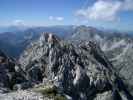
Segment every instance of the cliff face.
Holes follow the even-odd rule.
[[[57,87],[59,92],[60,93],[68,95],[74,100],[127,100],[131,100],[133,99],[129,92],[127,90],[123,82],[116,71],[113,67],[113,65],[109,62],[107,58],[98,45],[94,42],[90,41],[86,42],[82,42],[77,45],[73,43],[68,43],[59,39],[57,36],[53,35],[50,33],[43,33],[39,40],[36,41],[32,43],[31,44],[24,52],[22,56],[21,56],[19,60],[21,64],[22,68],[26,73],[28,80],[29,80],[33,83],[39,83],[43,82],[43,84],[48,84],[50,83]]]

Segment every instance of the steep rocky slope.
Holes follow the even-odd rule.
[[[100,45],[100,47],[104,52],[108,58],[111,63],[112,61],[112,65],[113,63],[115,69],[124,77],[126,82],[130,84],[130,86],[129,88],[133,95],[133,75],[132,77],[133,69],[133,51],[133,37],[131,35],[118,33],[117,32],[111,33],[105,32],[107,33],[105,33],[93,28],[84,26],[81,26],[76,28],[73,34],[70,38],[71,41],[76,43],[77,44],[81,44],[79,43],[83,41],[87,41],[91,40],[94,41]]]
[[[34,42],[28,47],[20,58],[19,60],[22,66],[22,68],[26,73],[28,77],[28,80],[32,80],[30,81],[34,83],[39,83],[43,82],[44,85],[49,84],[49,83],[57,87],[59,93],[62,94],[68,95],[70,97],[74,100],[127,100],[132,100],[133,98],[132,97],[126,88],[121,78],[110,62],[97,44],[97,43],[91,41],[85,42],[81,42],[81,43],[77,45],[74,43],[70,43],[60,40],[57,36],[53,35],[50,33],[44,33],[40,38],[40,39]]]

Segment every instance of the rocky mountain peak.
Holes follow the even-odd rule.
[[[53,44],[59,42],[59,38],[55,35],[54,35],[51,33],[42,33],[40,37],[40,45],[41,45],[46,42],[50,43],[48,44]]]
[[[104,96],[104,99],[100,99],[103,100],[126,100],[124,99],[130,100],[133,98],[132,97],[128,91],[127,91],[123,82],[120,78],[116,73],[114,69],[112,64],[108,61],[107,57],[97,44],[91,41],[87,42],[83,42],[77,45],[72,43],[69,43],[59,39],[59,38],[51,33],[43,33],[38,41],[33,42],[31,46],[28,47],[20,58],[19,60],[23,70],[27,73],[28,79],[29,80],[34,83],[35,82],[39,82],[39,83],[43,82],[43,84],[46,84],[50,82],[58,88],[61,93],[68,95],[74,100],[97,100],[100,96]]]

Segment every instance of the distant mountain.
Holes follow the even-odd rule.
[[[111,32],[113,31],[106,32],[108,31],[98,29],[93,27],[81,26],[75,26],[71,25],[69,26],[58,26],[40,27],[36,27],[26,28],[22,27],[21,29],[14,26],[13,26],[9,28],[8,27],[9,31],[10,32],[6,32],[0,33],[0,49],[4,50],[8,55],[15,57],[19,57],[19,56],[23,51],[26,47],[27,45],[31,43],[31,41],[35,41],[40,35],[40,33],[45,32],[50,32],[54,34],[56,34],[60,37],[67,40],[71,40],[69,39],[72,38],[72,40],[78,40],[76,41],[83,40],[87,40],[89,39],[94,40],[95,37],[95,40],[98,40],[105,37],[111,38],[112,37],[131,37],[132,34],[127,34],[127,35],[117,32]],[[12,29],[15,28],[17,29]]]
[[[35,27],[29,28],[25,30],[21,30],[17,31],[16,30],[12,32],[13,31],[5,32],[0,34],[0,49],[1,49],[7,53],[9,55],[15,57],[19,57],[19,56],[23,51],[26,47],[27,45],[31,43],[31,41],[35,41],[37,38],[38,40],[38,38],[42,32],[51,32],[57,34],[58,32],[58,36],[63,37],[61,38],[66,38],[69,34],[70,36],[72,29],[73,31],[73,26],[53,26],[49,27]]]
[[[22,25],[17,25],[19,26],[15,25],[10,25],[12,26],[0,26],[0,33],[7,32],[12,32],[23,31],[27,29],[29,27]]]

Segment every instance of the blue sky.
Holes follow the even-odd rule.
[[[122,30],[133,30],[133,0],[0,0],[0,26],[23,24],[29,26],[39,26],[58,25],[69,25],[74,24],[78,25],[83,24],[91,26],[110,28]]]

